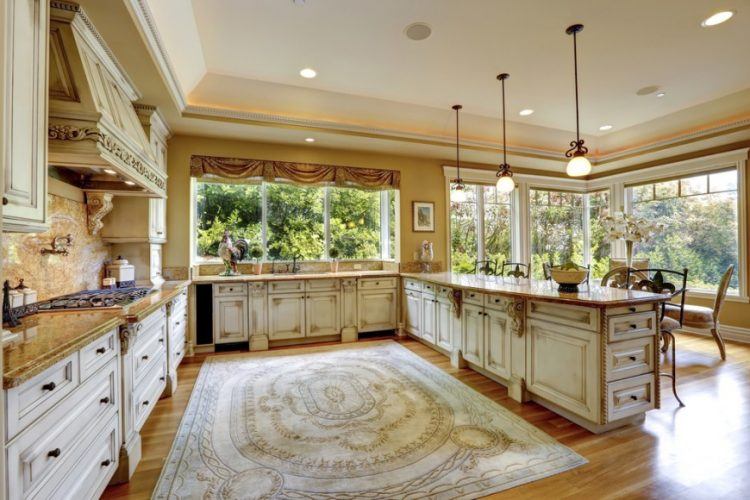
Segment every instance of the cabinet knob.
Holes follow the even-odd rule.
[[[630,398],[631,400],[636,401],[638,400],[638,397],[635,395],[631,395]]]
[[[149,356],[147,355],[143,355],[142,357],[142,361],[143,359],[144,361],[149,359]]]
[[[630,328],[634,330],[637,329],[637,325],[635,324],[630,324],[630,326],[629,324]]]
[[[636,356],[629,356],[629,359],[632,361],[636,361],[637,357],[636,359]]]
[[[103,461],[102,460],[101,465],[103,467],[107,467],[111,464],[111,460],[108,459]]]
[[[175,326],[179,326],[180,324],[180,323],[178,320],[175,324]]]
[[[375,286],[379,285],[379,282],[374,283],[377,285]],[[428,288],[429,288],[429,287],[428,286]]]
[[[161,235],[163,234],[163,231],[156,231],[156,234]]]
[[[2,204],[3,206],[8,205],[9,201],[7,197],[3,196],[2,199]]]
[[[630,307],[629,310],[631,312],[636,312],[636,308],[634,307]]]
[[[100,398],[100,403],[103,404],[109,404],[110,400],[110,398],[109,397],[105,397],[101,399]]]
[[[50,383],[45,384],[42,386],[42,390],[45,391],[52,391],[56,388],[56,384],[54,382],[50,382]]]
[[[147,400],[143,401],[142,404],[143,406],[147,406],[149,403],[149,401]]]
[[[60,456],[61,452],[61,448],[57,448],[48,452],[48,457],[56,458]]]
[[[164,338],[159,338],[158,341],[159,343],[163,343],[164,342]]]
[[[175,353],[177,355],[175,356],[179,356],[181,355],[181,351],[179,351]]]
[[[106,348],[102,347],[97,349],[96,350],[96,354],[104,354],[106,352]]]
[[[160,381],[164,381],[167,379],[164,377],[160,377],[159,379]]]

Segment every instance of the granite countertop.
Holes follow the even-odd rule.
[[[110,309],[99,311],[43,313],[23,318],[20,326],[10,329],[11,333],[16,333],[20,336],[3,347],[4,364],[3,389],[15,387],[50,367],[67,356],[107,333],[124,322],[121,311]]]
[[[445,273],[401,273],[401,276],[429,282],[440,285],[485,293],[495,293],[545,301],[567,303],[591,307],[606,307],[665,301],[670,298],[664,295],[647,292],[589,285],[579,285],[579,293],[565,293],[557,291],[557,285],[548,281],[495,277],[480,276],[472,274]]]
[[[208,275],[193,277],[192,282],[198,284],[205,283],[246,282],[271,281],[305,280],[316,279],[332,279],[380,277],[385,276],[399,276],[399,271],[373,270],[360,270],[356,271],[324,272],[303,272],[292,274],[244,274],[236,276],[228,276]]]
[[[70,354],[82,348],[122,324],[140,321],[176,296],[189,285],[189,281],[165,282],[161,288],[141,299],[120,309],[53,312],[39,313],[22,319],[20,326],[10,329],[11,333],[18,333],[19,337],[5,345],[3,349],[4,362],[3,389],[15,387],[50,367]]]

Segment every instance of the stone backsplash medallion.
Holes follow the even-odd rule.
[[[11,286],[16,286],[20,278],[24,278],[25,284],[38,291],[38,300],[44,300],[51,297],[79,291],[85,289],[100,288],[101,280],[103,276],[105,263],[110,257],[109,246],[98,236],[90,235],[87,228],[85,204],[55,195],[49,195],[48,202],[50,229],[44,233],[4,233],[2,242],[3,262],[3,277],[11,281]],[[50,254],[42,255],[41,250],[45,248],[51,248],[53,237],[72,235],[73,244],[67,256]]]

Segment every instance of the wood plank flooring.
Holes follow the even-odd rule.
[[[481,393],[530,422],[588,459],[588,464],[567,472],[494,495],[487,498],[670,498],[691,499],[750,498],[750,345],[727,343],[727,362],[721,362],[714,340],[680,333],[677,337],[678,392],[687,406],[680,409],[672,395],[668,379],[662,379],[662,409],[649,412],[643,425],[625,428],[601,435],[595,435],[534,403],[520,404],[510,399],[504,387],[469,369],[453,369],[446,357],[411,339],[400,341],[403,345]],[[179,368],[179,389],[173,397],[160,401],[142,431],[143,459],[129,483],[106,489],[103,499],[148,499],[158,479],[205,355],[186,359]]]

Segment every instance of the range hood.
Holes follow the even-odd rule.
[[[76,3],[58,0],[51,0],[50,5],[48,163],[54,170],[51,174],[86,191],[92,198],[98,196],[142,196],[163,198],[166,194],[166,172],[159,168],[154,152],[132,103],[140,98],[136,89],[81,7]]]

